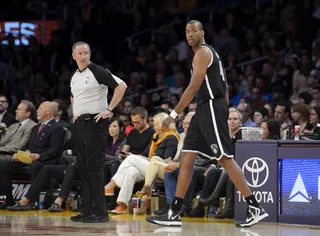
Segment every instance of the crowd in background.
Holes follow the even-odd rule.
[[[136,106],[145,107],[151,115],[165,100],[176,105],[190,78],[190,64],[192,57],[192,52],[185,39],[185,25],[188,14],[206,5],[212,9],[212,19],[208,18],[206,13],[196,15],[204,24],[206,42],[214,47],[222,58],[227,71],[230,99],[237,106],[241,98],[257,107],[269,103],[273,105],[282,100],[298,103],[301,96],[306,104],[313,99],[318,99],[319,61],[320,55],[318,26],[317,1],[297,1],[293,0],[283,1],[266,1],[256,10],[254,1],[245,1],[225,7],[213,6],[214,2],[196,1],[146,1],[140,0],[124,1],[92,1],[82,0],[69,11],[66,20],[60,19],[59,29],[53,32],[49,45],[40,45],[35,37],[29,37],[29,46],[15,46],[13,38],[9,35],[5,38],[10,45],[1,45],[0,56],[0,71],[1,77],[0,92],[9,98],[12,112],[22,98],[33,101],[37,107],[42,101],[58,98],[69,104],[69,80],[76,66],[71,56],[71,45],[75,42],[81,40],[88,42],[92,49],[92,61],[109,69],[128,84],[126,96]],[[21,4],[12,6],[10,16],[31,16],[33,10],[25,11],[26,1],[12,1]],[[147,34],[134,38],[130,46],[124,38],[147,28],[154,29],[154,40]],[[53,1],[48,5],[54,9],[64,6],[64,1]],[[157,92],[148,92],[154,88],[158,88]],[[240,66],[237,63],[252,61]],[[119,107],[117,112],[122,113],[123,109]],[[264,60],[254,60],[266,56]],[[258,101],[262,95],[263,101]]]
[[[29,38],[29,46],[15,46],[12,34],[5,37],[9,44],[0,46],[0,91],[8,101],[8,112],[14,112],[21,99],[30,100],[37,109],[42,102],[58,99],[64,102],[60,106],[63,121],[70,122],[72,117],[72,110],[70,106],[70,78],[76,66],[71,57],[71,44],[80,40],[90,44],[92,51],[92,62],[109,69],[128,84],[125,100],[115,110],[114,119],[118,118],[116,127],[122,138],[130,133],[140,121],[132,120],[132,110],[137,107],[143,107],[150,115],[141,119],[147,119],[148,127],[154,127],[154,115],[160,112],[169,113],[178,102],[190,79],[190,65],[193,54],[185,39],[185,27],[187,16],[194,11],[208,6],[210,14],[199,14],[195,18],[203,22],[205,33],[205,41],[216,49],[223,61],[225,68],[229,87],[230,107],[235,107],[236,117],[229,117],[229,129],[231,138],[241,126],[263,128],[263,139],[281,139],[287,126],[291,131],[298,124],[301,133],[312,133],[320,120],[320,60],[319,1],[299,0],[276,0],[264,1],[257,10],[254,1],[242,1],[226,6],[215,5],[213,1],[180,0],[152,1],[140,0],[94,1],[82,0],[77,3],[59,23],[59,29],[53,32],[49,44],[45,45],[39,44],[34,36]],[[8,2],[8,18],[14,16],[26,20],[35,12],[26,1],[17,1]],[[196,103],[192,102],[186,111],[181,112],[175,124],[178,133],[182,133],[187,124],[183,122],[188,112],[196,112]],[[144,29],[151,29],[155,37],[145,34],[134,38],[129,45],[125,38]],[[49,1],[49,8],[60,9],[65,5],[66,1]],[[126,211],[125,206],[119,208],[113,200],[113,210]],[[119,148],[111,147],[114,156]],[[115,174],[117,167],[112,173],[108,180]],[[17,8],[13,3],[21,3]]]

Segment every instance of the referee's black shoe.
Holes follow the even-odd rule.
[[[85,223],[99,223],[109,221],[110,219],[108,215],[100,215],[92,214],[86,217],[82,218],[82,222]]]
[[[70,220],[74,222],[82,222],[82,219],[89,216],[91,214],[87,214],[81,213],[75,216],[70,217]]]

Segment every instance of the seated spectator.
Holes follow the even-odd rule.
[[[123,113],[119,115],[120,120],[124,123],[125,127],[131,125],[130,123],[131,123],[130,119],[130,115],[128,114]]]
[[[14,115],[10,113],[7,109],[8,109],[9,103],[7,97],[1,94],[0,95],[0,128],[1,136],[2,138],[5,133],[7,128],[13,124],[18,122],[16,120]]]
[[[309,105],[310,108],[319,107],[320,107],[320,100],[312,100]]]
[[[304,104],[309,105],[312,100],[312,96],[309,92],[305,91],[305,92],[300,93],[298,97],[299,98],[299,102],[300,104]]]
[[[108,176],[105,180],[105,184],[107,184],[117,171],[121,163],[126,157],[130,153],[137,155],[143,153],[147,149],[151,139],[152,139],[154,133],[154,129],[148,125],[147,121],[148,113],[144,108],[140,107],[135,107],[131,112],[131,118],[134,128],[125,136],[127,136],[126,140],[125,145],[119,148],[120,152],[115,153],[118,161],[114,161],[111,167],[107,168],[105,175]],[[118,194],[118,190],[113,193],[112,191],[111,197],[107,191],[105,194],[106,196],[110,196],[108,205],[108,210],[112,210],[116,208],[116,201]],[[129,126],[125,127],[128,128]],[[127,130],[124,131],[127,132]]]
[[[150,127],[154,127],[154,122],[153,115],[150,115],[148,118],[148,124]]]
[[[128,136],[130,132],[130,131],[135,127],[131,125],[131,121],[130,116],[129,114],[121,113],[119,116],[120,120],[124,123],[125,135],[126,136]]]
[[[158,211],[154,212],[154,214],[159,215],[163,214],[168,211],[170,204],[173,202],[175,194],[177,182],[180,170],[179,165],[180,167],[180,156],[183,145],[185,135],[189,127],[190,122],[195,112],[189,112],[186,116],[183,122],[184,133],[181,135],[181,139],[179,142],[179,144],[175,159],[172,161],[168,162],[168,166],[163,170],[165,171],[164,175],[164,179],[167,203],[166,208],[162,209]],[[201,189],[204,181],[204,175],[203,175],[208,168],[212,162],[210,159],[199,154],[196,158],[194,163],[194,167],[193,174],[191,181],[184,200],[184,213],[191,211],[192,200],[196,190]]]
[[[280,125],[278,121],[271,119],[273,120],[270,120],[262,122],[261,126],[262,130],[262,140],[268,140],[266,139],[273,140],[279,140],[281,136],[280,135]]]
[[[237,107],[240,112],[242,115],[243,119],[243,123],[242,123],[244,127],[255,127],[256,125],[256,123],[252,121],[251,117],[252,113],[252,111],[251,106],[247,103],[246,103],[240,102]]]
[[[120,152],[123,148],[126,142],[125,129],[123,122],[118,118],[112,118],[109,124],[109,134],[108,145],[106,149],[105,156],[104,169],[104,173],[105,183],[109,183],[109,182],[116,172],[121,163],[119,159],[118,160],[118,156]],[[116,203],[114,198],[110,197],[112,198],[108,198],[109,202],[107,206],[108,210],[112,210],[116,207]]]
[[[312,89],[312,99],[316,100],[320,99],[320,86],[314,86]]]
[[[171,112],[173,108],[174,108],[172,103],[167,101],[163,101],[160,105],[160,108],[164,109],[169,112]]]
[[[268,118],[273,118],[274,116],[274,106],[272,104],[268,103],[264,105],[264,109],[265,107],[268,111]]]
[[[105,191],[109,196],[113,194],[115,186],[120,188],[119,195],[117,201],[118,206],[111,213],[127,213],[127,206],[131,198],[133,189],[135,182],[139,182],[145,179],[146,175],[146,171],[151,159],[155,156],[161,157],[163,159],[171,159],[175,156],[179,139],[179,134],[178,134],[174,124],[169,125],[169,131],[163,132],[161,128],[163,120],[169,115],[165,113],[160,113],[154,116],[154,122],[155,133],[152,140],[151,144],[148,149],[140,155],[134,155],[130,153],[126,159],[122,162],[117,172],[113,177],[111,181],[105,186]],[[155,176],[162,178],[157,171]],[[150,176],[155,175],[151,174]]]
[[[195,217],[204,217],[204,205],[211,205],[217,209],[220,205],[220,198],[223,194],[223,190],[226,189],[226,203],[225,210],[221,216],[213,216],[219,218],[233,218],[234,214],[234,185],[230,179],[226,171],[218,166],[217,168],[210,168],[205,174],[205,179],[200,197],[198,204],[192,211],[188,216]],[[241,133],[242,117],[241,113],[237,110],[229,109],[229,116],[228,120],[229,134],[231,138],[233,150],[235,151],[235,145],[237,140],[242,139]]]
[[[285,123],[287,123],[289,127],[292,123],[290,119],[290,114],[291,106],[289,102],[279,102],[276,107],[275,110],[274,115],[274,119],[280,123],[280,124]]]
[[[59,156],[62,152],[62,148],[66,132],[54,119],[56,112],[56,106],[51,102],[43,102],[40,106],[37,111],[37,117],[39,124],[33,127],[31,133],[30,137],[28,142],[27,149],[31,154],[32,162],[28,167],[30,172],[32,182],[36,178],[41,169],[46,165],[57,164]],[[13,172],[27,165],[18,161],[16,153],[14,154],[12,159],[13,161],[5,172],[0,173],[0,178],[6,179],[6,186],[3,188],[8,189],[12,184],[12,172]],[[12,192],[7,192],[7,198],[12,199]]]
[[[320,123],[320,107],[313,107],[315,108],[310,108],[309,113],[310,111],[310,115],[309,122],[312,127],[312,129],[310,130],[305,129],[304,132],[313,132],[313,129],[318,125],[316,124]]]
[[[76,158],[74,161],[68,165],[47,165],[42,168],[39,173],[35,179],[32,183],[28,191],[24,197],[18,202],[14,206],[8,207],[8,210],[13,211],[24,211],[33,210],[34,206],[30,203],[37,201],[39,197],[40,191],[43,190],[48,181],[53,178],[58,180],[63,181],[61,189],[58,196],[55,201],[48,210],[51,212],[59,212],[63,211],[62,206],[63,202],[67,200],[68,197],[71,190],[72,185],[72,181],[73,181],[77,172]]]
[[[261,108],[257,108],[254,112],[254,122],[256,123],[256,127],[260,127],[262,122],[266,120],[267,120],[268,116],[268,112],[269,113],[267,109],[263,107],[259,107]]]
[[[55,99],[52,101],[55,106],[56,104],[57,110],[55,117],[56,122],[57,122],[64,128],[70,129],[70,125],[67,121],[67,109],[64,102],[62,100],[58,99]]]
[[[196,112],[197,104],[197,103],[194,99],[188,106],[189,113],[190,112]]]
[[[123,113],[126,114],[130,114],[133,109],[133,102],[130,100],[125,100],[123,109]]]
[[[313,128],[309,121],[310,114],[308,108],[305,104],[294,104],[291,108],[291,115],[294,122],[293,121],[293,126],[298,125],[300,126],[300,133],[303,133],[305,129],[306,130],[310,130]]]
[[[267,102],[263,100],[263,94],[260,87],[256,87],[252,88],[252,106],[255,110],[256,109],[260,107],[263,107],[266,103]]]
[[[30,117],[33,117],[35,113],[35,108],[32,102],[26,100],[22,100],[18,106],[16,112],[16,119],[20,123],[13,124],[9,127],[6,133],[2,139],[0,143],[0,173],[4,173],[8,167],[12,162],[12,157],[14,153],[25,148],[27,144],[30,137],[31,131],[36,124]],[[2,176],[0,179],[0,192],[2,192],[7,196],[6,201],[6,205],[10,206],[14,204],[12,196],[12,185],[10,185],[10,180]]]
[[[140,154],[146,149],[150,142],[154,133],[154,129],[148,125],[147,121],[148,115],[148,113],[144,108],[140,107],[135,107],[131,112],[131,116],[132,124],[134,125],[134,129],[132,129],[128,135],[127,140],[125,145],[121,151],[125,153]],[[123,160],[126,155],[127,154],[119,156],[123,158]]]

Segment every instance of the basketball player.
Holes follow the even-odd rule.
[[[156,224],[170,226],[182,226],[180,214],[183,199],[189,186],[193,170],[193,164],[197,153],[210,158],[215,157],[228,173],[234,183],[244,196],[248,205],[247,217],[244,221],[235,223],[237,227],[249,227],[268,217],[268,213],[262,208],[256,200],[251,191],[240,168],[233,158],[231,142],[228,131],[228,101],[227,82],[225,76],[225,72],[220,58],[216,51],[210,46],[205,43],[202,23],[198,21],[192,20],[186,24],[186,37],[189,44],[192,48],[194,52],[192,77],[178,104],[167,119],[163,121],[163,129],[166,130],[169,124],[174,121],[180,112],[196,97],[197,103],[197,110],[191,121],[185,138],[180,165],[180,171],[174,200],[166,214],[158,216],[151,216],[147,217],[147,221]]]

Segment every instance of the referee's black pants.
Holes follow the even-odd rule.
[[[83,183],[81,191],[81,195],[83,203],[80,210],[84,214],[90,214],[92,213],[101,216],[107,215],[106,205],[104,193],[104,176],[103,167],[105,156],[106,139],[108,132],[108,127],[109,119],[100,119],[98,122],[94,119],[95,115],[89,114],[84,114],[76,119],[74,125],[74,138],[78,161],[79,175]]]

